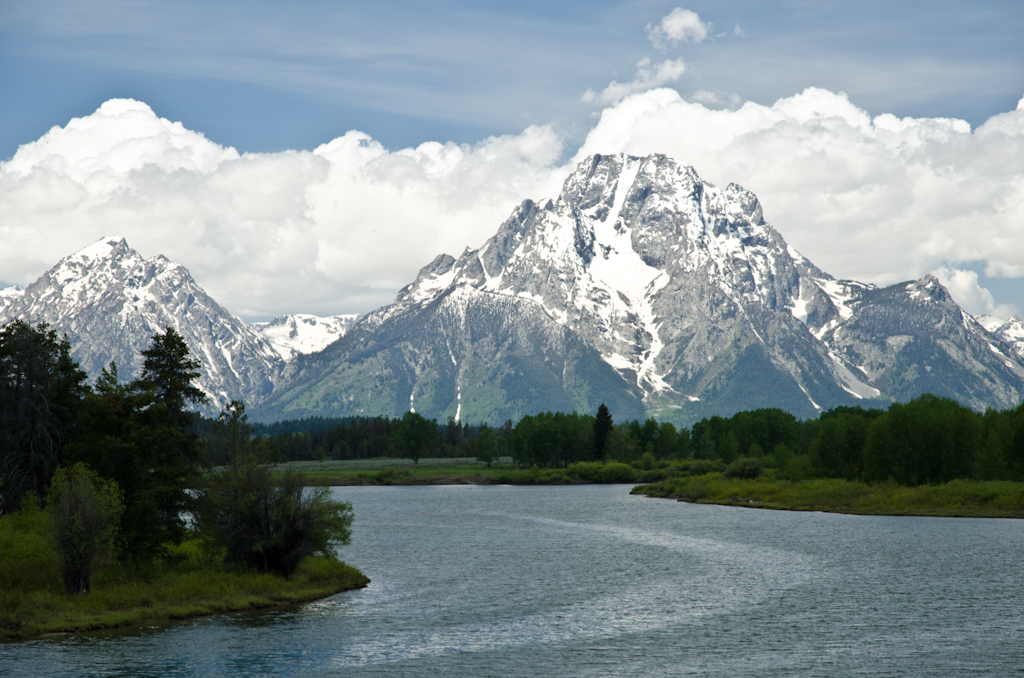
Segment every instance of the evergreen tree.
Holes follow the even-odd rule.
[[[70,357],[70,345],[66,337],[61,340],[43,322],[34,328],[24,321],[16,320],[0,330],[0,514],[17,510],[25,493],[31,491],[43,496],[52,476],[63,457],[64,448],[77,410],[86,392],[86,375]]]
[[[598,407],[596,418],[594,422],[594,434],[595,438],[594,453],[594,459],[600,459],[604,456],[606,443],[614,425],[612,417],[606,405],[603,403]]]
[[[197,415],[185,407],[206,402],[205,395],[191,383],[198,375],[198,362],[189,358],[187,347],[179,334],[169,327],[165,333],[154,335],[151,346],[142,353],[146,357],[142,377],[127,384],[120,383],[114,363],[96,379],[94,392],[84,403],[78,421],[76,440],[67,452],[71,461],[84,461],[103,476],[114,479],[124,493],[124,511],[121,518],[121,538],[125,556],[136,562],[144,562],[161,555],[164,543],[179,543],[185,534],[184,513],[192,506],[189,490],[197,486],[206,459],[202,442],[193,429]]]

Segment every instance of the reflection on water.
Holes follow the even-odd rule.
[[[1018,572],[1024,539],[1024,521],[864,517],[697,506],[630,496],[628,486],[525,487],[459,487],[337,488],[337,493],[355,507],[354,540],[342,555],[373,579],[369,587],[296,608],[220,616],[167,626],[0,646],[0,676],[446,675],[710,675],[733,676],[889,674],[927,675],[1020,673],[1024,664],[1024,593]]]

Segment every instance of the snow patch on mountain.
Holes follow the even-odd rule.
[[[172,327],[182,335],[192,355],[202,363],[197,384],[211,399],[211,407],[218,408],[235,398],[255,404],[269,395],[284,363],[267,339],[246,322],[234,316],[205,293],[184,267],[160,255],[146,259],[129,247],[123,238],[106,236],[62,260],[0,310],[0,322],[21,318],[31,323],[47,322],[60,335],[67,334],[72,344],[72,355],[92,378],[114,361],[123,380],[133,378],[143,369],[141,351],[149,346],[153,335]]]
[[[25,291],[16,285],[0,288],[0,315],[2,315],[3,309],[19,300],[23,295]]]
[[[300,355],[308,354],[320,351],[341,337],[357,322],[363,317],[359,314],[347,314],[323,317],[307,314],[290,314],[280,316],[266,323],[253,323],[254,327],[268,340],[278,354],[287,362]]]

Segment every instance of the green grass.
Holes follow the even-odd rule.
[[[154,564],[143,570],[130,570],[113,562],[102,563],[93,575],[91,594],[67,596],[60,583],[56,555],[47,535],[49,528],[47,514],[31,508],[0,518],[0,640],[15,640],[55,633],[70,633],[189,618],[196,616],[306,602],[367,585],[369,581],[360,571],[339,561],[318,557],[307,557],[291,577],[246,571],[226,571],[209,561],[195,541],[177,547],[168,562]]]
[[[790,481],[768,477],[752,480],[727,478],[718,472],[703,475],[671,478],[659,483],[638,486],[631,492],[648,496],[671,498],[698,503],[717,504],[788,510],[808,510],[868,515],[898,515],[1024,518],[1024,483],[1001,481],[982,481],[955,480],[945,484],[908,487],[888,483],[868,484],[838,479],[821,479]]]

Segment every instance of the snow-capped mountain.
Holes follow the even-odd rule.
[[[46,322],[71,339],[74,355],[92,377],[115,360],[124,379],[137,375],[152,334],[173,325],[203,365],[200,384],[218,408],[231,399],[244,399],[257,418],[400,414],[411,408],[429,417],[498,422],[545,410],[593,412],[604,401],[619,420],[653,416],[682,423],[762,407],[780,407],[804,418],[838,405],[880,406],[927,392],[956,399],[976,409],[1016,406],[1024,393],[1024,322],[970,317],[932,276],[883,288],[830,276],[790,247],[765,220],[757,197],[739,186],[716,187],[701,180],[694,169],[660,154],[642,158],[618,155],[591,157],[576,168],[555,200],[524,201],[481,248],[435,258],[390,304],[364,316],[287,315],[255,326],[233,316],[199,288],[186,269],[160,256],[144,259],[119,238],[106,238],[63,260],[26,289],[0,289],[0,323],[19,317]]]
[[[1005,321],[988,315],[978,316],[977,321],[1005,345],[1007,349],[1019,358],[1024,358],[1024,321],[1015,315]]]
[[[219,305],[195,282],[185,268],[161,256],[144,259],[120,237],[104,238],[78,252],[66,257],[18,295],[11,295],[12,302],[0,309],[0,322],[22,318],[34,324],[45,321],[60,334],[67,334],[73,347],[72,355],[93,378],[113,360],[123,380],[139,375],[143,360],[139,352],[149,346],[152,335],[172,326],[183,336],[193,356],[202,362],[199,385],[211,398],[211,407],[219,408],[235,397],[255,404],[269,396],[285,363],[266,337]]]
[[[252,323],[255,328],[267,339],[282,358],[287,361],[293,360],[296,356],[320,351],[344,335],[362,316],[358,314],[347,314],[321,317],[308,314],[286,314],[265,323]]]
[[[661,155],[640,158],[617,155],[589,157],[568,177],[558,198],[539,204],[526,200],[484,245],[457,258],[440,255],[388,306],[375,311],[322,353],[295,361],[288,374],[289,385],[267,403],[268,416],[372,413],[397,414],[411,406],[438,417],[497,420],[546,409],[594,409],[599,402],[616,403],[621,416],[653,415],[682,421],[758,407],[782,407],[804,417],[839,404],[882,404],[928,391],[955,397],[974,407],[1014,405],[1024,393],[1024,370],[984,328],[960,310],[934,277],[885,288],[834,279],[787,245],[764,219],[757,197],[737,185],[719,188],[702,181],[693,168]]]

